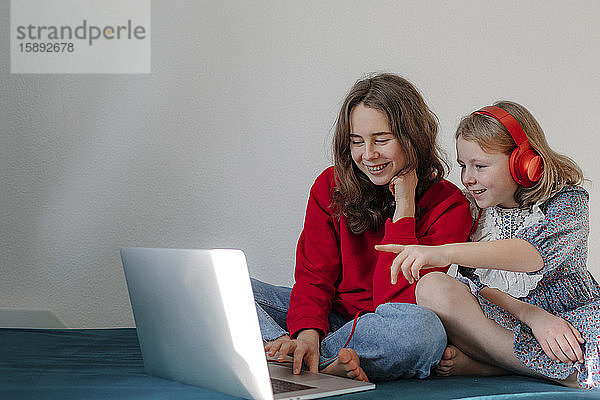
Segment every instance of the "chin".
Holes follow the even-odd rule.
[[[488,202],[484,201],[479,201],[475,199],[475,202],[478,208],[483,209],[493,207]]]
[[[388,184],[391,179],[391,178],[383,176],[379,177],[374,177],[370,175],[367,175],[369,179],[374,185],[379,186],[383,186]]]

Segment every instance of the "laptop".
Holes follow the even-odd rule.
[[[148,374],[250,399],[310,399],[374,389],[376,385],[335,376],[304,371],[294,376],[290,365],[267,362],[262,340],[245,257],[242,251],[230,249],[196,250],[137,248],[121,248],[121,256],[145,368]]]

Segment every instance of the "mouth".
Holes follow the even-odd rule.
[[[473,193],[473,195],[479,195],[485,192],[488,189],[481,189],[477,190],[471,190],[471,193]]]
[[[377,173],[383,170],[389,163],[384,163],[386,164],[382,164],[374,166],[365,165],[365,166],[370,173]]]

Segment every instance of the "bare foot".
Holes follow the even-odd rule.
[[[337,359],[322,370],[320,372],[327,374],[335,375],[349,378],[365,382],[369,382],[368,378],[363,370],[360,366],[360,361],[358,355],[353,349],[344,348],[339,351]]]
[[[445,350],[439,364],[435,369],[436,375],[441,376],[465,375],[484,376],[493,376],[510,374],[511,373],[501,368],[497,367],[472,359],[453,345],[448,345]]]

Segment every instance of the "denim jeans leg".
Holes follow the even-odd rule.
[[[288,333],[286,320],[289,307],[291,288],[273,285],[251,278],[251,282],[253,291],[259,323],[263,340],[268,341],[273,340]]]
[[[354,334],[347,347],[356,351],[360,359],[361,366],[370,380],[390,380],[400,378],[424,378],[428,376],[432,367],[438,364],[440,360],[447,343],[446,333],[440,320],[432,311],[418,305],[403,303],[388,303],[379,306],[374,313],[369,313],[359,317]],[[349,321],[339,329],[329,334],[321,343],[321,362],[336,356],[350,335],[353,321]],[[328,364],[324,363],[321,368]]]

